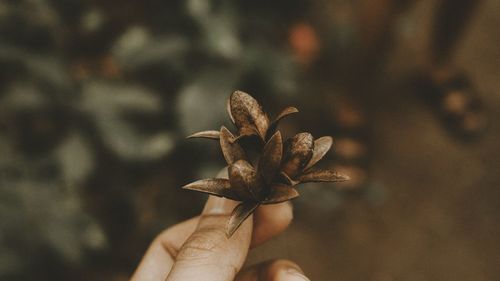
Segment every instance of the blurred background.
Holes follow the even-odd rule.
[[[323,162],[349,174],[354,180],[344,185],[309,184],[300,188],[302,196],[295,201],[295,220],[282,236],[251,252],[249,264],[272,258],[289,258],[299,263],[312,280],[472,280],[497,280],[500,275],[498,243],[500,239],[500,126],[492,121],[500,119],[500,0],[445,0],[329,0],[247,1],[239,0],[121,0],[1,0],[0,5],[0,280],[128,280],[151,240],[164,228],[199,213],[206,197],[179,189],[195,179],[212,176],[225,164],[216,142],[184,139],[193,132],[231,125],[225,111],[226,98],[237,88],[255,96],[271,114],[291,104],[301,112],[281,123],[286,137],[305,130],[316,136],[334,135],[334,149]]]

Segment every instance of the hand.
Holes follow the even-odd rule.
[[[131,280],[136,281],[181,281],[296,281],[308,280],[298,266],[292,262],[285,260],[270,261],[250,267],[240,272],[241,267],[245,261],[249,248],[256,247],[285,230],[292,220],[292,208],[289,202],[273,205],[260,206],[253,215],[245,221],[231,238],[227,238],[225,232],[225,224],[232,210],[238,202],[210,196],[201,215],[178,224],[162,232],[151,244]]]

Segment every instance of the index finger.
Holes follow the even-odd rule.
[[[141,262],[132,279],[133,280],[164,280],[168,274],[173,264],[179,250],[185,242],[192,234],[198,225],[199,217],[196,217],[178,224],[162,232],[152,243]],[[254,247],[265,242],[285,230],[292,220],[292,208],[289,202],[272,205],[267,205],[259,207],[254,214],[254,222],[251,247]],[[206,204],[210,204],[215,200],[228,200],[212,197],[211,196]]]

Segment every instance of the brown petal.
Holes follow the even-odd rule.
[[[285,142],[284,149],[284,159],[281,170],[286,173],[289,177],[293,179],[299,174],[303,171],[303,169],[310,160],[312,156],[313,152],[313,138],[311,134],[307,133],[299,133]]]
[[[276,184],[271,187],[270,193],[266,200],[264,200],[260,203],[265,204],[272,204],[279,203],[293,199],[299,196],[299,194],[296,189],[290,186],[281,184]]]
[[[220,144],[222,151],[224,157],[227,163],[230,165],[237,161],[241,159],[246,159],[245,153],[241,146],[236,142],[234,141],[234,137],[228,129],[222,126],[220,132]]]
[[[234,117],[232,115],[231,111],[230,98],[228,98],[226,102],[226,109],[229,116],[233,124],[235,123]]]
[[[245,195],[239,193],[238,190],[232,188],[229,179],[213,178],[211,179],[207,179],[199,180],[195,182],[189,184],[182,187],[184,189],[196,191],[217,196],[239,201],[246,199]]]
[[[309,162],[305,168],[304,167],[304,171],[309,169],[320,160],[324,157],[324,156],[330,149],[332,145],[333,141],[333,139],[329,136],[325,136],[320,138],[319,138],[314,141],[314,147],[312,156]]]
[[[293,186],[299,183],[299,182],[293,180],[284,172],[280,172],[280,179],[285,183],[288,185]]]
[[[267,137],[270,137],[274,132],[276,130],[280,120],[289,115],[292,114],[299,112],[299,111],[297,108],[293,107],[288,107],[283,110],[280,113],[274,120],[269,127],[267,134]]]
[[[236,206],[232,212],[232,213],[226,225],[226,234],[228,238],[232,236],[246,218],[248,218],[259,205],[259,202],[248,201],[247,202],[243,202]]]
[[[296,108],[294,107],[286,107],[285,109],[280,112],[280,113],[272,123],[280,121],[281,119],[289,115],[294,113],[298,113],[300,111]]]
[[[230,165],[228,171],[229,179],[232,188],[236,190],[241,194],[245,194],[245,198],[251,198],[256,199],[259,190],[253,190],[258,188],[257,181],[257,175],[255,169],[247,161],[243,160],[237,160],[234,164]]]
[[[302,175],[296,180],[300,181],[301,183],[308,182],[340,182],[345,181],[351,179],[347,175],[337,172],[333,170],[315,170]]]
[[[187,138],[202,138],[215,139],[219,139],[220,137],[220,133],[219,131],[211,130],[206,130],[208,131],[204,131],[198,132],[188,136]]]
[[[278,130],[271,138],[266,144],[263,149],[261,156],[258,163],[258,168],[257,168],[259,176],[263,179],[266,184],[270,184],[275,177],[279,169],[281,163],[283,146],[281,134]]]
[[[257,143],[262,143],[262,139],[260,138],[259,133],[255,130],[252,131],[248,131],[248,132],[243,131],[239,131],[240,135],[239,135],[233,140],[236,142],[240,142],[240,140],[246,139],[246,141],[254,142],[253,138],[255,138]]]
[[[230,97],[230,107],[231,115],[237,128],[241,131],[243,130],[246,133],[252,132],[252,129],[256,131],[262,139],[264,139],[269,126],[269,120],[267,116],[260,105],[253,97],[246,93],[241,91],[235,91]]]
[[[260,137],[259,133],[255,127],[243,127],[238,131],[239,135],[236,137],[235,141],[237,141],[241,138],[246,137],[256,136],[260,138]]]

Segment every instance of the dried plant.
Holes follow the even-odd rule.
[[[233,234],[245,219],[261,204],[274,204],[290,200],[299,196],[294,186],[300,183],[311,182],[336,182],[348,180],[348,176],[329,170],[311,169],[328,152],[332,144],[332,138],[327,136],[315,140],[310,133],[300,133],[289,139],[283,143],[281,132],[277,130],[277,124],[283,117],[299,111],[294,107],[289,107],[283,110],[274,121],[270,122],[268,116],[257,101],[248,94],[240,91],[235,91],[228,100],[228,112],[238,131],[238,135],[234,136],[224,125],[219,131],[205,131],[193,134],[187,138],[197,137],[202,138],[218,139],[224,157],[228,165],[228,178],[214,178],[200,180],[187,185],[182,188],[222,197],[241,202],[233,211],[227,223],[226,232],[229,237]],[[250,148],[244,146],[240,141],[244,137],[257,137],[262,145],[256,159],[249,159],[247,152]]]
[[[283,118],[291,114],[298,112],[298,109],[294,107],[287,107],[271,122],[268,116],[257,101],[247,93],[240,91],[235,91],[227,101],[227,110],[232,122],[233,122],[238,130],[237,140],[243,137],[256,136],[264,143],[273,135],[277,128],[279,121]],[[193,137],[204,138],[219,139],[220,135],[220,131],[211,130],[195,133],[187,138],[195,138]]]

